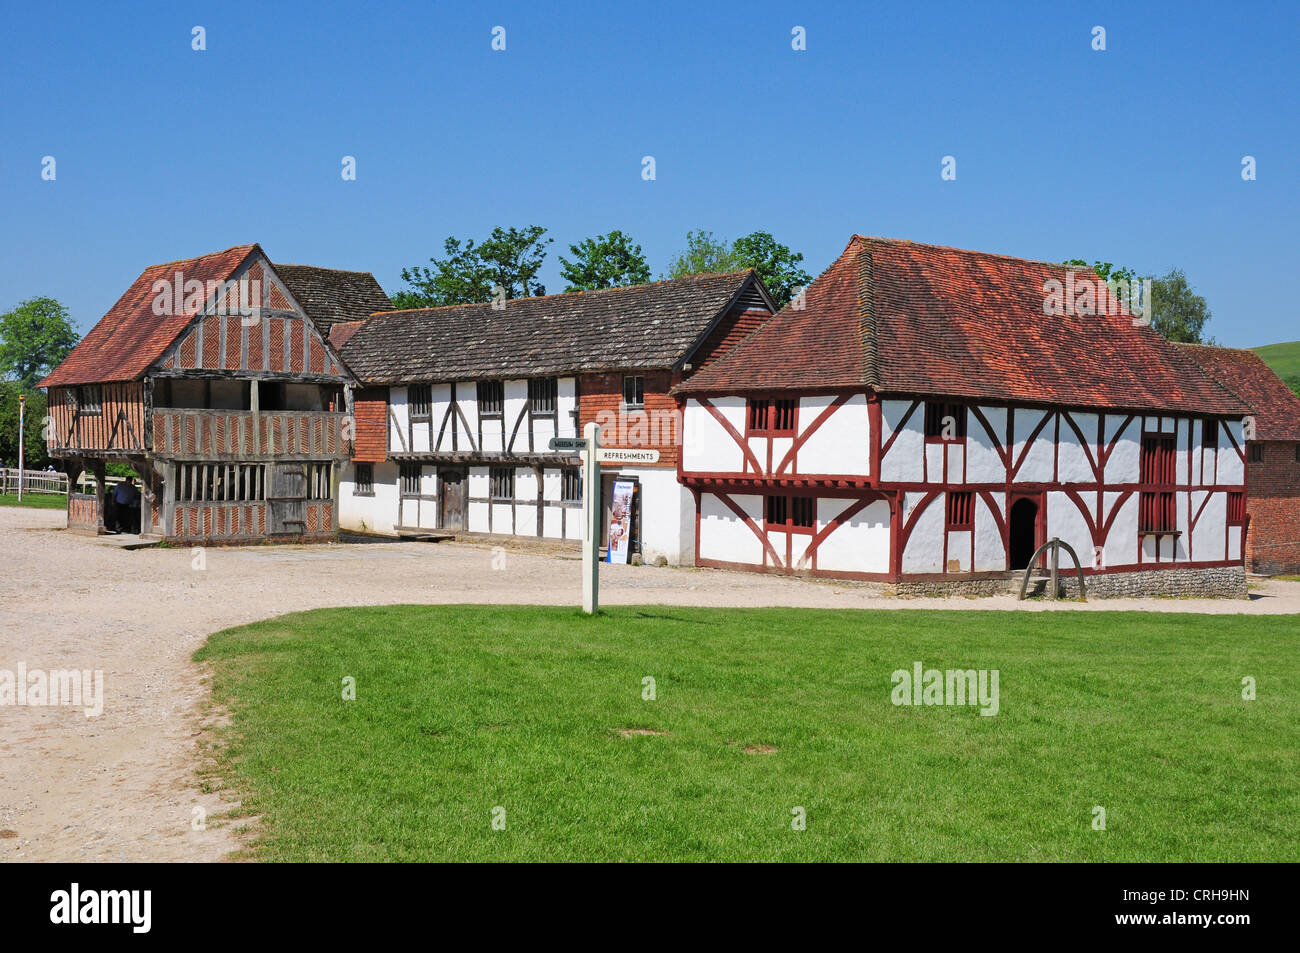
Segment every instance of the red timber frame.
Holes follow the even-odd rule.
[[[745,409],[746,429],[742,434],[712,403],[709,396],[691,397],[718,422],[741,449],[743,472],[685,472],[682,455],[678,461],[678,480],[692,490],[696,511],[695,562],[700,566],[880,581],[929,581],[1002,577],[1008,569],[933,573],[902,573],[902,558],[921,515],[949,491],[972,493],[972,506],[982,499],[998,530],[1007,566],[1010,560],[1010,506],[1027,497],[1037,504],[1035,535],[1040,546],[1047,534],[1047,493],[1060,492],[1075,505],[1086,526],[1095,551],[1102,551],[1117,517],[1129,498],[1149,489],[1143,482],[1105,484],[1104,471],[1120,440],[1134,422],[1159,415],[1134,411],[1110,411],[1081,407],[1037,407],[988,401],[961,404],[972,413],[969,428],[981,427],[1002,463],[1007,478],[1002,482],[950,484],[930,481],[924,448],[921,482],[881,481],[882,466],[899,435],[917,413],[924,414],[925,396],[865,393],[870,429],[870,474],[802,474],[797,469],[797,451],[835,411],[863,390],[817,391],[816,396],[832,396],[832,401],[800,432],[801,412],[796,410],[796,431],[789,451],[773,461],[770,441],[765,468],[748,444],[748,400]],[[828,535],[874,501],[889,503],[891,532],[888,573],[822,570],[817,567],[817,549]],[[802,553],[796,552],[792,533],[786,533],[786,552],[777,552],[765,530],[765,519],[751,519],[733,498],[737,495],[764,497],[777,495],[843,498],[847,504],[829,524],[817,530]],[[763,542],[763,565],[700,558],[700,494],[713,494]],[[1059,483],[1059,448],[1054,454],[1051,482],[1021,482],[1016,480],[1037,440],[1049,427],[1056,448],[1066,427],[1073,432],[1091,471],[1091,481],[1067,484]],[[1188,482],[1174,487],[1188,502],[1187,560],[1177,561],[1178,568],[1230,567],[1240,561],[1228,559],[1227,531],[1221,557],[1197,560],[1192,552],[1192,532],[1214,493],[1245,492],[1245,485],[1193,483],[1196,453],[1185,452]],[[989,406],[1042,414],[1017,454],[1014,416],[1009,422],[1005,446],[982,409]],[[883,436],[883,400],[912,400],[887,440]],[[1133,571],[1145,567],[1139,538],[1136,563],[1119,566],[1084,566],[1088,575]],[[1245,464],[1245,452],[1221,421],[1219,452],[1226,452],[1228,443]],[[955,441],[922,440],[922,447],[937,443],[944,446],[943,475],[947,473],[949,451],[955,443],[967,445],[970,434]],[[1096,435],[1085,435],[1074,414],[1096,416]],[[1118,494],[1106,517],[1098,522],[1087,502],[1095,499],[1095,512],[1104,513],[1106,493]],[[924,494],[904,519],[903,504],[907,492]],[[789,399],[789,392],[746,394],[747,399]],[[942,566],[948,566],[948,527],[944,520]],[[1202,418],[1164,414],[1189,427]],[[1121,419],[1110,440],[1106,440],[1107,421]],[[1206,498],[1193,508],[1192,497],[1202,491]],[[969,453],[963,453],[963,481],[967,474]],[[1194,431],[1188,430],[1189,448]]]

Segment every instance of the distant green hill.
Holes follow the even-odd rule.
[[[1252,348],[1274,371],[1278,376],[1284,379],[1300,376],[1300,341],[1281,343]]]

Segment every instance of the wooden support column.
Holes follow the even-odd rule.
[[[95,479],[96,486],[97,518],[96,533],[101,535],[106,533],[105,522],[106,494],[106,468],[104,460],[92,460],[91,465],[91,471]]]

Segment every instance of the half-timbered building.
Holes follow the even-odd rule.
[[[694,499],[697,565],[885,581],[904,591],[995,591],[1006,587],[1009,571],[1026,568],[1043,542],[1058,537],[1078,551],[1097,593],[1189,591],[1244,595],[1245,403],[1125,309],[1090,272],[1071,273],[1063,266],[901,241],[855,236],[840,257],[791,305],[674,390],[684,409],[684,439],[678,475]]]
[[[302,300],[256,244],[149,267],[41,385],[49,390],[47,437],[50,452],[73,476],[85,468],[96,476],[95,494],[69,494],[68,526],[94,534],[105,531],[105,473],[108,462],[126,463],[141,477],[139,527],[143,535],[181,541],[236,541],[268,538],[325,539],[337,533],[337,468],[349,452],[346,401],[352,378],[303,303],[337,318],[337,301]],[[308,288],[325,282],[348,290],[365,307],[388,302],[370,275],[313,269]]]
[[[1296,396],[1261,358],[1253,351],[1215,346],[1180,344],[1180,348],[1217,381],[1239,396],[1251,408],[1246,437],[1246,522],[1245,564],[1248,571],[1269,574],[1300,574],[1300,397]]]
[[[676,563],[693,558],[694,511],[691,498],[676,481],[681,420],[669,390],[772,315],[772,301],[753,272],[696,276],[636,286],[376,315],[364,321],[335,325],[331,337],[361,384],[355,395],[356,450],[341,479],[341,522],[346,528],[383,534],[475,533],[557,540],[581,539],[581,487],[578,455],[549,449],[550,438],[578,436],[589,421],[601,424],[603,447],[658,451],[658,462],[604,465],[602,494],[608,514],[614,480],[633,483],[632,547],[646,560]]]

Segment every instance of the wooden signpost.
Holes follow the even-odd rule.
[[[600,444],[600,426],[592,422],[585,425],[583,438],[550,438],[549,447],[552,451],[579,452],[582,463],[583,521],[582,563],[583,567],[583,611],[592,615],[598,610],[599,552],[602,521],[601,463],[656,463],[659,458],[659,450],[601,449]]]
[[[593,615],[598,609],[599,562],[598,558],[601,521],[601,479],[600,472],[601,452],[599,446],[600,427],[592,421],[584,429],[584,438],[552,438],[548,444],[553,451],[579,451],[582,463],[583,511],[582,571],[583,575],[583,611]]]

